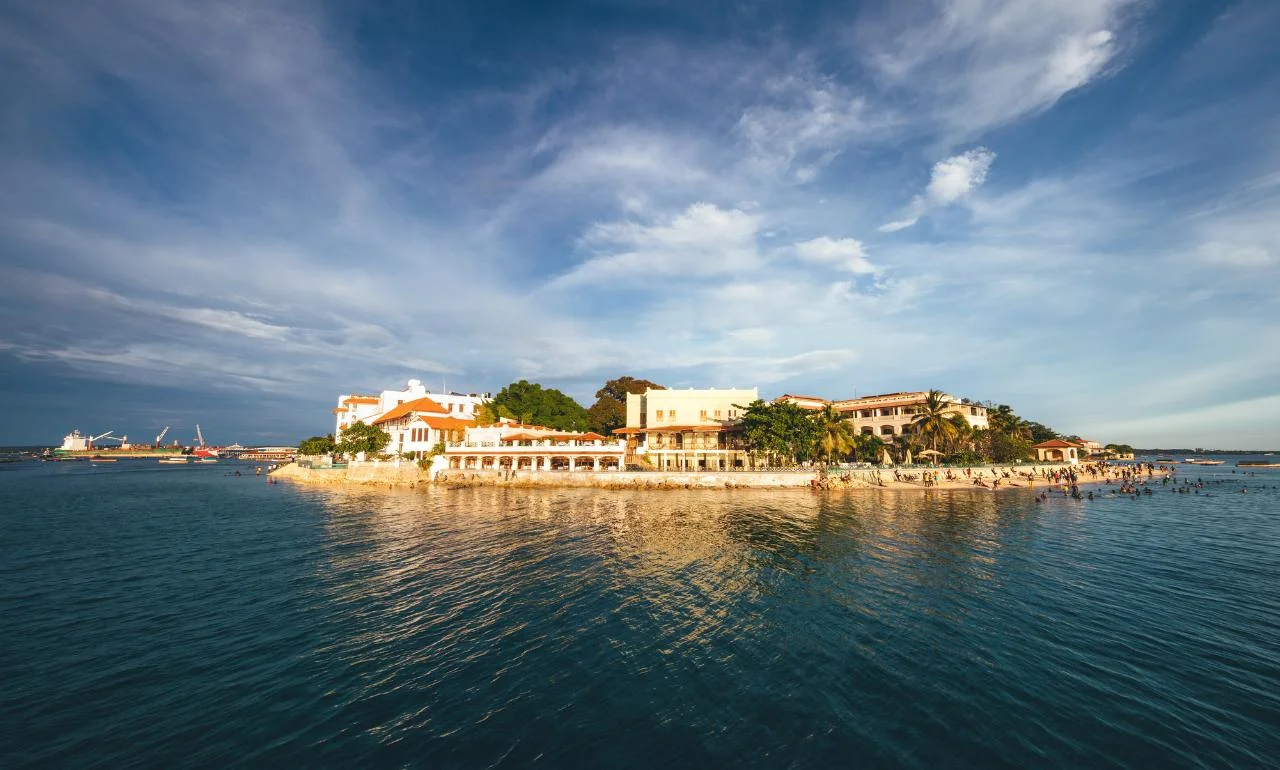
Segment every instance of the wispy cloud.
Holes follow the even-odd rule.
[[[982,146],[937,162],[932,169],[931,178],[924,194],[915,197],[903,213],[903,218],[880,225],[880,232],[895,232],[912,226],[931,209],[950,205],[966,197],[985,182],[990,168],[995,158],[995,154]]]
[[[738,6],[699,10],[719,33],[684,38],[669,27],[617,28],[568,17],[511,33],[514,48],[451,32],[451,18],[388,17],[354,5],[148,3],[16,5],[0,14],[1,174],[20,183],[1,187],[0,373],[172,387],[198,396],[217,390],[327,401],[336,389],[378,387],[418,374],[487,389],[529,375],[589,397],[603,377],[629,372],[680,385],[743,384],[832,393],[940,385],[971,396],[1013,402],[1043,420],[1116,419],[1154,383],[1177,385],[1157,407],[1178,414],[1189,402],[1259,398],[1280,370],[1249,347],[1277,328],[1279,310],[1263,289],[1280,267],[1275,222],[1280,152],[1274,138],[1276,74],[1257,31],[1273,12],[1250,0],[1217,21],[1180,20],[1185,36],[1204,26],[1208,51],[1161,51],[1168,82],[1155,90],[1123,78],[1153,46],[1186,44],[1141,21],[1163,8],[1135,0],[924,0],[824,11],[821,24],[767,24]],[[1124,397],[1099,405],[1057,383],[1104,376]],[[1127,347],[1084,343],[1113,337],[1117,328],[1167,330],[1146,340],[1140,367]],[[1246,90],[1228,60],[1242,48],[1255,48]],[[1231,386],[1178,374],[1188,360]],[[1090,102],[1108,77],[1125,97]],[[318,425],[310,407],[293,406],[295,425]],[[426,27],[440,37],[427,46],[404,31]],[[1234,361],[1248,361],[1249,376],[1226,377]]]

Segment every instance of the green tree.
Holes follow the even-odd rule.
[[[648,390],[661,390],[666,388],[653,382],[628,376],[623,376],[605,382],[604,386],[595,393],[597,400],[587,411],[587,422],[590,430],[607,435],[617,428],[624,427],[626,423],[626,399],[628,394],[640,394]]]
[[[789,402],[766,403],[758,400],[746,406],[734,405],[743,410],[740,424],[744,442],[753,453],[764,455],[769,464],[790,464],[815,456],[822,429],[809,411]]]
[[[390,436],[380,428],[367,424],[362,421],[358,421],[342,431],[341,440],[337,445],[337,449],[342,455],[353,456],[361,452],[368,454],[379,453],[390,441]]]
[[[516,417],[509,409],[501,405],[491,402],[487,402],[480,405],[475,409],[474,417],[478,426],[487,426],[492,425],[498,422],[502,419],[515,419]]]
[[[949,419],[951,407],[942,391],[933,388],[928,393],[924,402],[918,408],[918,413],[911,422],[912,433],[920,437],[921,441],[927,441],[930,449],[937,451],[939,440],[943,442],[944,447],[957,437],[956,425]]]
[[[545,389],[539,384],[521,380],[503,388],[493,399],[493,406],[506,409],[514,416],[526,423],[542,425],[560,430],[580,432],[587,429],[587,411],[572,398],[556,389]]]
[[[861,433],[854,438],[855,456],[859,462],[880,463],[886,444],[881,438],[873,433]]]
[[[605,435],[610,435],[614,429],[624,427],[626,422],[626,409],[625,404],[609,397],[600,397],[587,411],[587,423],[590,430]]]
[[[820,427],[820,437],[818,441],[818,450],[829,465],[836,458],[846,458],[854,450],[856,434],[848,415],[840,413],[833,404],[827,403],[822,409],[814,414],[813,418]]]
[[[603,387],[594,394],[598,398],[608,397],[625,404],[627,394],[641,394],[649,390],[666,390],[665,386],[643,379],[637,379],[626,375],[618,378],[606,381]]]
[[[328,434],[324,436],[315,436],[302,440],[297,448],[300,455],[318,455],[327,454],[333,452],[336,447],[333,435]]]

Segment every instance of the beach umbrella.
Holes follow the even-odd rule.
[[[883,449],[883,455],[881,465],[893,465],[892,459],[887,449]]]
[[[939,451],[931,449],[926,449],[919,452],[919,455],[924,456],[930,456],[935,458],[942,455],[943,453]]]
[[[904,464],[909,465],[913,464],[912,455],[910,449],[906,449]]]

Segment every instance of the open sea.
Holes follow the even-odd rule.
[[[171,467],[142,459],[106,465],[31,462],[0,465],[0,767],[661,767],[1280,767],[1280,471],[1182,467],[1182,475],[1206,481],[1199,494],[1176,494],[1157,482],[1153,496],[1034,502],[1030,493],[851,491],[330,490],[267,483],[243,463]]]

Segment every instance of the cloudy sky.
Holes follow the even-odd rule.
[[[7,398],[0,443],[55,443],[72,427],[150,437],[167,423],[184,439],[199,421],[215,443],[288,441],[332,428],[328,410],[339,392],[376,391],[418,376],[434,388],[492,391],[521,376],[561,388],[586,404],[602,380],[626,373],[681,387],[757,386],[767,398],[787,391],[835,397],[934,387],[962,396],[1011,404],[1026,417],[1098,439],[1148,446],[1280,447],[1280,17],[1274,0],[1158,2],[1154,0],[918,0],[829,3],[607,1],[546,3],[82,1],[6,3],[0,14],[0,261],[0,388]]]

